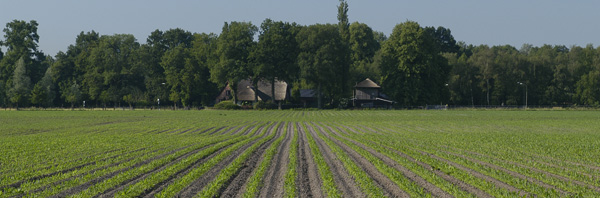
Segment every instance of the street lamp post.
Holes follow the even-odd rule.
[[[526,92],[525,97],[526,95],[525,109],[527,109],[528,99],[528,91],[527,84],[521,82],[517,82],[518,84],[522,86],[524,85],[526,90]]]

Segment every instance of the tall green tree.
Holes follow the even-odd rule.
[[[26,66],[27,74],[33,82],[37,82],[43,75],[48,65],[42,64],[46,57],[42,52],[38,51],[39,36],[37,32],[38,23],[34,20],[28,22],[20,20],[14,20],[11,22],[7,23],[5,28],[3,29],[5,41],[0,41],[0,46],[7,46],[7,51],[4,57],[0,63],[0,80],[9,81],[15,68],[16,63],[18,59],[23,58]]]
[[[82,99],[82,94],[80,85],[75,81],[73,81],[69,83],[65,83],[61,84],[61,97],[67,102],[71,104],[71,109],[73,110],[75,106],[75,103],[79,103]]]
[[[276,79],[291,82],[297,79],[299,75],[299,69],[296,61],[299,49],[296,39],[297,32],[299,28],[296,24],[291,24],[286,22],[274,21],[270,19],[266,19],[261,25],[261,29],[258,42],[256,47],[252,54],[255,64],[254,74],[259,78],[267,80],[274,85]],[[275,86],[271,86],[271,90],[272,96],[275,96]]]
[[[27,106],[29,100],[31,89],[31,81],[27,74],[25,62],[23,58],[20,58],[16,64],[15,70],[13,73],[12,81],[12,85],[8,91],[8,95],[12,103],[16,105],[17,110],[19,110],[19,105]]]
[[[460,105],[468,105],[475,106],[475,98],[478,98],[478,89],[477,85],[478,81],[476,77],[478,73],[477,67],[473,67],[468,64],[468,58],[465,54],[461,54],[458,58],[456,53],[445,53],[443,54],[448,60],[449,65],[452,69],[449,76],[448,86],[449,92],[449,99],[451,104]]]
[[[50,67],[46,70],[45,74],[41,80],[37,83],[35,85],[32,91],[32,95],[31,100],[32,103],[40,106],[47,107],[51,106],[56,96],[55,85],[52,79],[52,67]]]
[[[298,62],[301,72],[301,77],[314,87],[317,87],[318,103],[318,107],[322,109],[322,98],[324,93],[331,102],[328,102],[331,106],[336,107],[348,93],[344,93],[344,88],[347,84],[343,79],[344,74],[348,74],[348,67],[344,66],[345,61],[343,56],[339,56],[346,51],[346,46],[343,42],[339,33],[338,27],[331,25],[316,24],[303,28],[298,34],[296,38],[299,44],[300,52],[298,58]]]
[[[97,46],[91,48],[87,62],[90,64],[86,67],[83,80],[84,92],[86,88],[90,99],[112,102],[115,106],[121,102],[124,96],[143,89],[144,83],[143,78],[137,69],[133,68],[134,57],[139,45],[133,35],[118,34],[116,35],[105,35],[101,36]]]
[[[416,22],[408,21],[395,27],[388,41],[384,44],[383,48],[381,66],[384,91],[388,94],[401,105],[411,106],[416,105],[435,104],[441,102],[449,70],[446,59],[441,56],[434,43],[434,39]]]
[[[432,27],[424,27],[425,31],[433,37],[435,42],[435,46],[439,48],[438,50],[441,52],[446,53],[458,53],[460,48],[457,43],[452,34],[450,29],[440,26],[436,28]]]
[[[473,66],[473,67],[477,67],[478,72],[477,76],[478,82],[479,80],[478,86],[486,96],[479,102],[481,104],[490,105],[490,98],[494,80],[494,63],[495,55],[491,49],[487,45],[483,45],[477,47],[473,49],[473,55],[469,59],[469,64]]]
[[[600,85],[600,71],[596,70],[582,76],[580,80],[576,84],[576,91],[575,95],[578,104],[586,105],[590,105],[596,107],[600,106],[600,93],[599,89]]]
[[[250,54],[256,44],[254,41],[254,36],[257,31],[257,27],[248,22],[232,22],[230,23],[225,23],[217,42],[217,53],[219,56],[219,63],[215,64],[210,67],[211,77],[211,81],[220,85],[224,85],[227,81],[234,94],[234,102],[237,102],[237,84],[242,80],[254,76],[253,72],[254,66],[250,60]]]
[[[340,87],[341,91],[341,98],[335,100],[341,100],[335,102],[345,102],[343,98],[347,98],[352,95],[350,90],[351,86],[351,78],[350,68],[352,64],[351,55],[351,51],[349,46],[350,40],[350,24],[348,14],[348,3],[344,0],[340,0],[340,3],[338,7],[338,15],[337,13],[339,33],[341,37],[342,44],[341,49],[337,52],[342,62],[339,63],[341,67],[341,71],[338,71],[342,73],[340,80],[343,85]]]
[[[349,44],[351,52],[350,58],[352,63],[350,67],[351,82],[359,82],[367,78],[376,79],[380,79],[380,72],[378,67],[374,64],[373,64],[376,52],[380,49],[380,43],[376,40],[375,36],[375,32],[367,25],[362,23],[355,22],[350,25],[349,30],[350,35]]]
[[[196,105],[201,105],[206,106],[214,103],[214,98],[218,93],[218,89],[217,84],[210,81],[211,74],[210,73],[210,66],[218,63],[219,59],[217,52],[217,42],[218,36],[214,34],[195,34],[192,49],[190,49],[192,56],[192,61],[190,65],[194,66],[192,70],[194,83],[193,84],[194,88],[195,101]]]

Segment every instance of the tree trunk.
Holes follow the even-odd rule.
[[[272,84],[271,88],[272,96],[272,101],[274,102],[276,101],[275,92],[275,78],[272,78],[271,81],[271,86]],[[280,107],[279,109],[281,109]]]
[[[253,106],[256,105],[256,104],[258,101],[257,80],[252,80],[252,84],[251,82],[253,89],[252,87],[252,91],[254,92],[254,99]]]
[[[72,102],[71,105],[71,109],[73,112],[74,108],[74,102]]]
[[[490,105],[489,94],[489,79],[486,79],[486,91],[487,99],[487,103],[488,107]]]
[[[238,98],[237,93],[237,87],[236,85],[238,84],[228,84],[228,86],[230,86],[231,93],[233,96],[233,103],[237,105],[238,100],[237,96]]]
[[[317,91],[318,103],[318,109],[321,109],[322,107],[322,102],[321,87],[321,82],[320,84],[319,82]]]

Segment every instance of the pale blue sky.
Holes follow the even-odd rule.
[[[320,23],[337,23],[337,0],[220,0],[216,1],[184,0],[167,1],[147,0],[0,0],[0,25],[4,28],[6,23],[14,19],[25,20],[37,20],[39,24],[38,31],[40,38],[39,48],[46,53],[54,56],[59,51],[66,51],[68,45],[73,44],[79,32],[95,30],[101,34],[127,33],[135,36],[140,43],[145,43],[147,36],[155,29],[165,30],[178,27],[193,32],[220,33],[224,21],[249,21],[258,26],[266,18],[294,22],[305,25]],[[454,1],[428,0],[374,0],[368,1],[348,0],[350,21],[357,21],[368,24],[375,30],[390,34],[394,26],[407,20],[415,21],[424,26],[443,26],[451,29],[456,40],[472,44],[502,45],[507,44],[520,48],[522,44],[527,43],[539,46],[546,44],[571,46],[593,44],[597,46],[600,42],[600,1],[594,0],[567,1],[563,0],[458,0]]]

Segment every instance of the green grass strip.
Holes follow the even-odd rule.
[[[271,166],[273,157],[278,151],[278,148],[284,138],[287,134],[287,123],[284,127],[284,133],[270,145],[265,152],[263,160],[259,166],[249,180],[244,191],[243,197],[255,197],[259,191],[262,187],[263,182],[263,178],[267,168]],[[279,122],[275,128],[279,128],[282,122]]]
[[[285,194],[284,196],[289,198],[293,198],[297,196],[296,191],[296,185],[295,181],[297,176],[297,172],[296,172],[298,160],[297,158],[298,144],[298,133],[297,128],[292,122],[293,132],[293,138],[291,144],[289,156],[289,163],[287,166],[287,171],[285,177],[285,181],[284,186]]]
[[[351,176],[352,175],[355,179],[355,181],[366,195],[370,197],[383,197],[384,195],[383,190],[376,186],[370,176],[366,174],[362,168],[358,167],[350,157],[338,146],[325,136],[321,134],[320,130],[315,130],[316,134],[326,143],[336,156],[342,163],[345,168]],[[315,129],[318,127],[314,126],[312,127]]]
[[[154,196],[156,197],[174,197],[177,193],[190,184],[197,178],[208,171],[215,165],[249,142],[250,142],[263,136],[266,132],[266,130],[262,130],[261,134],[255,135],[257,131],[260,127],[264,125],[264,123],[260,126],[256,126],[253,130],[249,135],[241,136],[244,140],[237,143],[228,148],[206,162],[199,167],[191,171],[186,175],[179,180],[170,185],[159,193]]]
[[[316,164],[317,164],[317,168],[322,180],[323,184],[322,188],[325,192],[327,197],[342,197],[334,182],[333,175],[323,156],[321,152],[317,146],[315,141],[311,135],[308,131],[305,124],[301,124],[304,130],[308,140],[310,149],[311,149],[311,153]]]
[[[276,134],[275,132],[264,138],[260,140],[247,149],[229,165],[226,168],[222,169],[215,179],[204,187],[202,191],[197,194],[196,197],[214,197],[218,196],[218,192],[225,184],[243,165],[246,161],[253,153],[257,149],[263,144],[268,141],[272,139]]]

